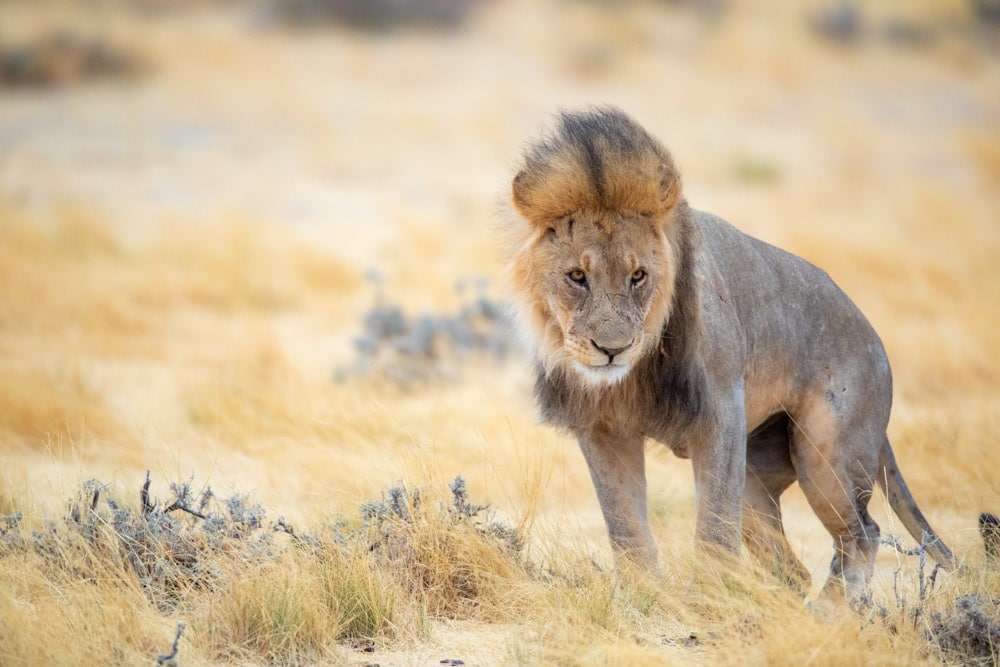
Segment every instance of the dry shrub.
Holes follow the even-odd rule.
[[[412,554],[403,560],[405,571],[404,580],[411,590],[418,591],[423,604],[431,616],[451,618],[482,618],[494,621],[508,621],[518,615],[511,583],[519,578],[521,572],[508,554],[497,548],[497,544],[484,541],[481,534],[463,524],[444,525],[427,522],[409,528]]]
[[[940,646],[944,658],[970,665],[996,665],[1000,659],[1000,597],[988,597],[975,593],[960,596],[954,600],[954,606],[951,610],[933,613],[930,633]]]
[[[213,588],[221,573],[215,558],[237,558],[245,564],[269,560],[277,550],[271,533],[261,531],[264,509],[248,497],[236,494],[224,499],[216,498],[209,487],[203,488],[196,498],[189,481],[170,485],[175,498],[169,503],[156,503],[149,495],[149,475],[139,491],[139,507],[120,503],[107,485],[90,479],[67,504],[62,520],[45,520],[40,528],[33,530],[30,540],[22,539],[19,531],[7,530],[0,541],[0,551],[11,552],[27,549],[41,557],[50,571],[85,580],[94,572],[104,571],[114,578],[139,586],[154,607],[165,612],[173,611],[190,593]]]
[[[487,618],[491,620],[507,620],[518,615],[519,607],[515,604],[516,587],[511,585],[526,574],[519,559],[523,546],[518,533],[490,516],[486,507],[469,504],[464,480],[460,476],[451,483],[451,505],[445,505],[439,496],[410,491],[404,486],[391,487],[380,501],[372,501],[362,506],[363,529],[374,553],[390,570],[398,573],[401,585],[416,596],[431,615],[452,618]]]
[[[72,30],[56,30],[19,44],[0,44],[0,86],[21,87],[48,87],[65,86],[92,79],[109,79],[128,80],[137,77],[148,69],[148,65],[142,57],[135,52],[101,38],[84,35]]]
[[[60,521],[48,520],[26,538],[17,522],[0,521],[0,638],[0,664],[31,664],[76,665],[82,660],[110,664],[136,664],[148,661],[160,639],[157,629],[158,615],[143,592],[143,584],[134,575],[123,557],[127,551],[107,512],[96,512],[95,494],[101,489],[89,483],[67,506],[66,516]],[[37,626],[46,628],[44,641],[38,641]]]
[[[341,23],[352,28],[374,31],[383,31],[406,27],[417,27],[441,29],[449,29],[459,27],[482,0],[271,0],[271,12],[280,20],[294,24],[311,24],[327,22]]]
[[[468,286],[464,281],[455,287],[461,302],[455,313],[425,312],[408,315],[402,305],[390,301],[383,295],[382,277],[373,273],[370,277],[375,287],[375,302],[362,317],[362,332],[355,342],[357,357],[353,364],[337,370],[336,377],[342,381],[359,375],[385,379],[403,388],[419,386],[433,380],[455,380],[462,377],[462,369],[470,360],[483,359],[498,363],[507,360],[516,350],[513,320],[508,306],[488,296],[486,280],[479,280]]]
[[[190,481],[171,485],[172,499],[160,503],[150,496],[148,479],[135,506],[121,505],[107,487],[92,480],[68,503],[62,520],[45,522],[28,537],[19,514],[0,520],[0,661],[4,664],[70,662],[143,661],[169,647],[167,614],[185,617],[189,630],[179,641],[181,665],[190,653],[207,660],[291,664],[337,661],[349,647],[376,647],[428,636],[427,619],[474,619],[492,624],[517,623],[524,629],[508,642],[512,661],[528,664],[597,664],[627,659],[630,664],[792,662],[864,663],[872,654],[891,665],[943,659],[974,664],[995,662],[998,609],[996,572],[988,568],[942,577],[928,568],[923,548],[901,549],[900,567],[889,588],[877,584],[870,599],[853,611],[843,608],[820,615],[810,614],[796,595],[752,563],[719,564],[676,546],[665,554],[662,580],[628,572],[608,573],[568,550],[553,550],[546,566],[531,563],[524,555],[520,538],[482,506],[470,503],[463,479],[455,478],[447,495],[400,485],[361,506],[361,525],[331,522],[314,532],[299,532],[282,519],[266,523],[263,507],[239,494],[221,500],[208,489],[195,492]],[[53,632],[87,634],[67,652],[17,638],[26,625],[54,612],[55,604],[69,604],[73,612]],[[122,615],[142,621],[123,635],[118,624]]]
[[[4,606],[16,611],[0,625],[0,637],[30,619],[38,588],[46,582],[61,589],[90,591],[98,598],[120,596],[106,611],[155,618],[157,614],[187,615],[189,630],[184,640],[213,660],[263,662],[274,664],[305,664],[333,659],[342,644],[391,640],[404,628],[409,636],[425,635],[427,616],[513,618],[520,613],[511,592],[527,578],[517,559],[521,544],[515,533],[489,517],[484,506],[470,504],[461,478],[452,483],[451,504],[410,505],[391,489],[381,500],[363,504],[364,524],[357,530],[337,521],[314,533],[298,532],[281,518],[265,526],[265,509],[245,496],[216,497],[208,487],[196,493],[190,481],[171,484],[172,500],[160,503],[150,496],[148,475],[135,506],[121,504],[107,486],[91,480],[68,503],[62,520],[47,520],[28,537],[24,535],[21,513],[0,517],[0,563],[22,562],[27,578],[0,600]],[[105,663],[116,652],[106,644],[114,634],[95,631],[93,641],[70,652],[76,658]],[[15,664],[30,656],[61,661],[24,643],[0,643],[0,664]],[[148,623],[136,632],[144,641],[130,644],[124,656],[153,655]],[[93,603],[93,598],[79,601],[81,609]]]

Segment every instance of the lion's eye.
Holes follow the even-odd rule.
[[[631,277],[631,283],[633,286],[637,286],[645,280],[647,276],[647,272],[643,269],[639,268],[632,272]]]
[[[584,285],[586,282],[586,275],[583,270],[578,269],[574,269],[567,274],[567,277],[573,282],[580,285]]]

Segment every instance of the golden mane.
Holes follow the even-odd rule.
[[[513,181],[513,202],[518,211],[527,219],[537,224],[545,224],[578,211],[626,211],[654,218],[665,216],[676,206],[681,194],[681,180],[670,153],[654,138],[622,112],[613,108],[601,108],[589,112],[561,114],[553,134],[529,148],[523,167]]]

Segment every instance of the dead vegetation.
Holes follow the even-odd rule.
[[[456,29],[463,23],[483,0],[272,0],[267,5],[267,11],[275,18],[294,25],[313,25],[327,23],[340,23],[352,28],[382,32],[402,28],[429,28],[439,30]]]
[[[67,659],[99,662],[130,656],[172,665],[225,661],[295,665],[361,653],[374,654],[427,635],[430,622],[446,619],[480,619],[494,623],[524,623],[532,618],[562,617],[538,636],[526,630],[512,643],[516,663],[564,663],[563,643],[583,631],[611,647],[621,638],[633,637],[640,662],[672,661],[736,650],[767,653],[782,634],[781,618],[838,633],[861,631],[867,645],[906,646],[900,661],[941,659],[954,664],[995,664],[1000,653],[1000,598],[990,594],[998,572],[979,568],[943,583],[937,581],[937,567],[927,577],[925,546],[904,548],[895,537],[887,540],[903,557],[893,574],[892,599],[875,590],[865,606],[839,617],[811,616],[792,592],[756,570],[708,572],[684,555],[665,564],[670,573],[662,582],[614,577],[593,564],[540,562],[527,556],[522,534],[499,520],[487,506],[472,503],[461,476],[449,485],[450,495],[428,487],[393,486],[360,507],[358,517],[334,519],[307,531],[295,529],[282,516],[270,521],[261,503],[239,493],[221,499],[207,486],[195,492],[192,479],[170,484],[171,499],[160,502],[151,496],[149,475],[130,503],[120,501],[109,486],[91,479],[67,502],[64,516],[27,531],[20,510],[0,518],[0,580],[9,585],[26,564],[60,587],[84,593],[82,613],[113,589],[124,595],[148,627],[131,641],[106,628],[94,628],[97,640],[65,655],[49,654],[54,665]],[[12,638],[48,595],[36,582],[22,581],[0,593],[0,657],[4,664],[19,664],[40,656]],[[170,623],[179,618],[171,651],[154,653],[142,637]],[[693,576],[681,596],[676,584]],[[116,643],[110,654],[102,638]],[[687,630],[676,636],[678,619]]]
[[[25,532],[20,510],[0,518],[0,564],[8,574],[12,562],[35,559],[50,580],[65,582],[101,581],[144,596],[150,607],[165,617],[182,616],[172,652],[157,657],[161,664],[184,662],[178,647],[184,627],[211,660],[260,660],[295,665],[333,654],[338,647],[393,640],[406,623],[417,624],[408,631],[419,634],[423,616],[473,618],[477,608],[488,608],[492,618],[502,603],[510,603],[508,587],[525,576],[521,537],[490,513],[487,507],[470,503],[463,478],[456,478],[450,485],[450,502],[440,493],[395,486],[361,507],[360,517],[337,519],[309,532],[297,530],[282,517],[269,521],[261,503],[238,493],[221,499],[207,486],[195,492],[191,480],[170,484],[171,500],[161,502],[151,497],[149,473],[130,504],[118,500],[109,486],[92,479],[67,503],[64,516]],[[0,615],[0,638],[7,638],[23,617]],[[3,664],[17,664],[27,656],[10,647],[0,650]],[[102,662],[110,657],[96,652],[87,659]],[[31,607],[37,590],[21,601]]]
[[[463,281],[455,287],[461,303],[455,313],[424,312],[408,315],[403,306],[387,299],[383,292],[382,281],[378,275],[371,275],[376,290],[375,303],[362,317],[362,333],[353,341],[359,357],[351,364],[338,369],[334,375],[342,381],[355,376],[379,376],[407,388],[432,380],[455,380],[460,377],[463,363],[473,358],[501,363],[518,350],[512,317],[507,305],[489,297],[486,280]]]
[[[8,43],[0,39],[0,87],[35,87],[40,88],[61,87],[88,80],[131,80],[148,70],[148,65],[142,57],[133,51],[113,43],[102,37],[88,36],[69,29],[63,29],[44,34],[31,40],[18,43],[12,40]]]

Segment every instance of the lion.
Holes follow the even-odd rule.
[[[872,577],[881,531],[866,510],[876,481],[906,528],[943,567],[955,568],[955,557],[918,509],[897,466],[886,432],[892,398],[892,375],[883,343],[863,314],[825,272],[802,259],[743,233],[718,217],[692,209],[682,194],[682,180],[668,150],[616,107],[561,113],[553,132],[530,147],[512,184],[514,234],[507,274],[521,322],[535,354],[535,395],[543,421],[574,434],[588,465],[616,559],[655,572],[658,556],[648,522],[644,451],[646,440],[657,441],[693,463],[696,498],[696,544],[716,554],[737,556],[742,542],[805,595],[810,577],[784,536],[779,497],[796,480],[817,516],[833,538],[835,553],[823,594],[859,597]]]

